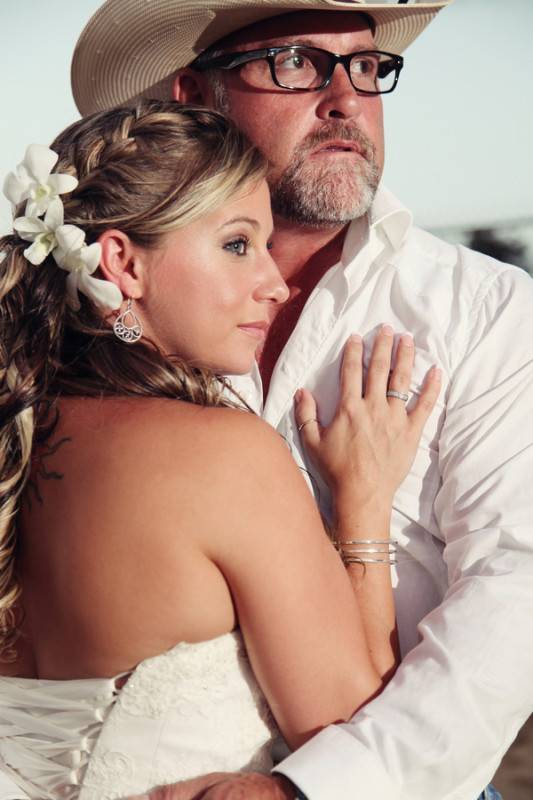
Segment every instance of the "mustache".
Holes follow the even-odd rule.
[[[300,157],[304,157],[310,152],[322,144],[325,144],[330,141],[339,139],[351,142],[355,145],[359,153],[368,161],[373,162],[375,159],[375,147],[371,140],[355,125],[336,120],[324,124],[321,128],[308,134],[297,147],[295,155]]]

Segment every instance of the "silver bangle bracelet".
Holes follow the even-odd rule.
[[[394,565],[398,563],[395,558],[386,558],[382,559],[376,558],[369,558],[353,556],[348,556],[344,554],[341,554],[342,561],[346,565],[356,564],[363,565],[369,564]]]
[[[359,548],[353,547],[341,547],[339,551],[350,554],[353,553],[371,554],[375,553],[377,554],[394,555],[396,552],[396,548],[387,549],[375,547],[376,548],[368,547],[363,547]]]
[[[336,541],[334,544],[345,565],[352,564],[374,564],[391,565],[397,563],[396,555],[397,551],[397,547],[395,542],[390,540],[374,539],[363,539],[359,540],[347,540],[342,542]]]
[[[336,543],[339,547],[343,547],[347,545],[359,546],[360,545],[371,545],[375,544],[390,548],[396,548],[396,544],[393,540],[387,539],[388,540],[376,539],[359,539],[357,540],[336,541]]]

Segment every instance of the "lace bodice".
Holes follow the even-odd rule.
[[[232,633],[206,642],[178,645],[168,652],[142,662],[135,670],[121,689],[117,688],[120,678],[64,681],[46,681],[0,677],[0,765],[33,800],[112,800],[143,792],[155,786],[179,781],[212,771],[252,770],[266,772],[271,768],[270,746],[277,730],[265,700],[252,674],[240,634]]]

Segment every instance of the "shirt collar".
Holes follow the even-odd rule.
[[[369,225],[370,229],[376,228],[382,230],[388,239],[395,252],[400,249],[413,223],[412,213],[402,205],[392,193],[384,187],[379,187],[369,213]]]
[[[375,239],[377,234],[381,240],[388,240],[394,252],[398,251],[403,243],[413,223],[411,212],[407,209],[385,187],[379,187],[367,217],[367,229],[362,233],[360,224],[357,220],[351,223],[347,231],[343,248],[342,263],[346,266],[352,262],[365,244],[370,240]]]

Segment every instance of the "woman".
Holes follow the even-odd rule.
[[[387,566],[393,550],[388,533],[392,495],[409,467],[422,428],[438,393],[438,373],[431,373],[418,406],[408,415],[401,400],[385,398],[394,336],[386,325],[377,340],[362,399],[361,338],[350,339],[344,359],[340,408],[330,428],[321,430],[311,394],[298,392],[295,413],[304,439],[335,495],[335,537],[357,590],[353,592],[342,562],[327,536],[304,480],[278,434],[242,408],[217,375],[248,372],[275,312],[288,293],[270,254],[272,223],[263,159],[222,116],[205,110],[155,102],[96,115],[73,125],[56,140],[51,151],[31,149],[22,168],[8,179],[5,189],[12,200],[26,200],[13,224],[17,233],[4,239],[0,296],[2,385],[1,610],[3,650],[13,658],[3,663],[0,696],[6,720],[0,752],[4,768],[29,797],[112,799],[216,770],[269,770],[271,741],[279,728],[290,747],[297,747],[325,725],[346,718],[379,691],[395,667],[394,612]],[[413,357],[412,341],[403,336],[389,386],[405,392]]]

